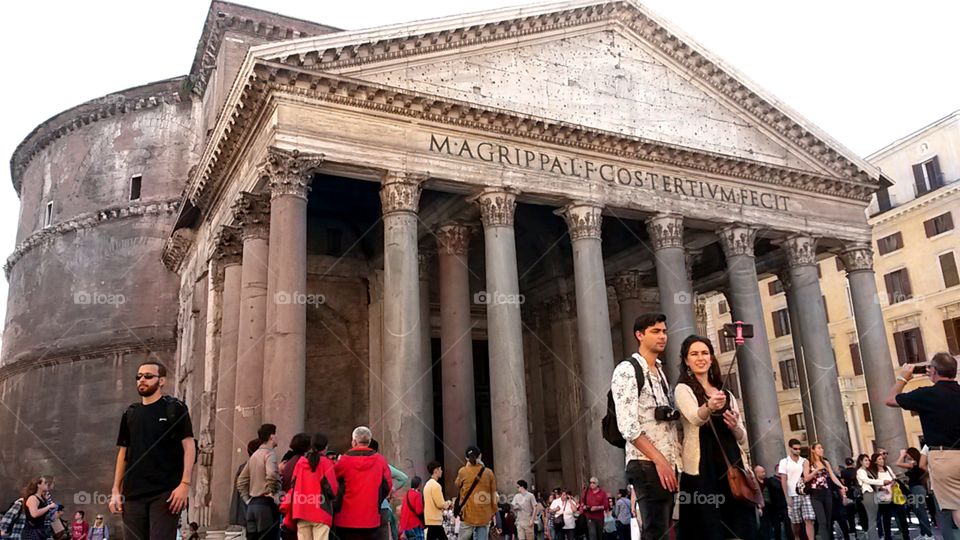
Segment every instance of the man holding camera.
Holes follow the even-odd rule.
[[[944,351],[934,355],[930,362],[924,366],[916,364],[904,364],[886,399],[886,405],[918,412],[926,445],[929,449],[928,468],[932,487],[943,511],[952,513],[954,523],[960,524],[960,416],[955,412],[960,399],[960,385],[957,381],[957,359]],[[919,388],[903,394],[903,389],[915,374],[915,368],[924,368],[934,385]],[[941,528],[946,539],[950,526],[942,524]]]
[[[611,384],[611,390],[615,402],[617,426],[626,441],[626,482],[634,487],[639,508],[643,540],[660,540],[667,537],[674,504],[674,493],[679,488],[676,471],[680,453],[678,429],[679,412],[674,408],[659,354],[663,353],[667,342],[666,317],[661,313],[646,313],[637,318],[634,325],[634,333],[639,343],[639,350],[631,356],[639,364],[639,375],[644,380],[638,380],[638,371],[630,360],[621,362],[614,371]]]

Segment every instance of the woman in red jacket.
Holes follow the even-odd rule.
[[[298,460],[293,473],[293,485],[286,501],[290,511],[288,515],[296,525],[298,540],[328,540],[333,521],[333,505],[337,495],[338,484],[334,471],[334,462],[325,456],[328,444],[327,436],[319,433],[312,438],[310,451]]]
[[[418,491],[422,481],[420,477],[414,476],[410,483],[410,488],[405,495],[400,512],[399,532],[404,535],[406,540],[424,540],[424,506],[423,495]]]

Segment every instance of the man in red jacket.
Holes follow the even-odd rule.
[[[604,514],[605,510],[609,509],[609,501],[607,493],[599,487],[598,479],[595,476],[589,479],[589,486],[584,492],[581,502],[581,509],[588,521],[588,530],[589,540],[602,540],[604,525]]]
[[[380,513],[381,502],[388,496],[392,488],[391,474],[386,459],[381,455],[368,447],[372,438],[371,429],[361,425],[352,432],[352,449],[341,455],[333,469],[341,489],[341,503],[339,511],[334,516],[335,535],[337,540],[377,540],[381,522]]]

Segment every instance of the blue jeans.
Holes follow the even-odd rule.
[[[461,522],[458,540],[487,540],[489,530],[489,526],[479,526],[471,525]]]
[[[424,532],[423,528],[418,527],[410,529],[403,532],[403,534],[406,540],[424,540]]]

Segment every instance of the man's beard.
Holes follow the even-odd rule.
[[[145,389],[141,389],[138,385],[138,393],[143,397],[149,397],[155,394],[159,389],[159,385],[154,386],[150,386]]]

